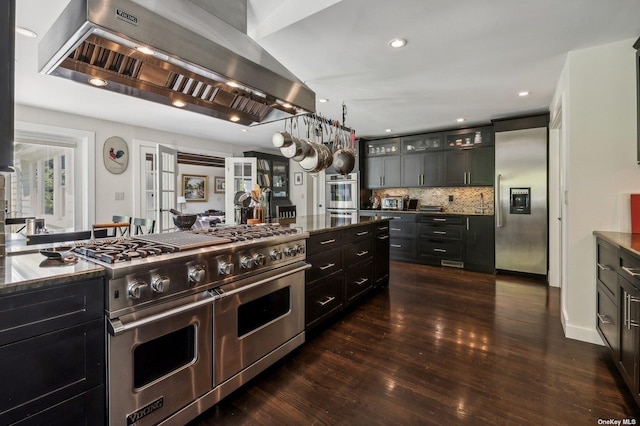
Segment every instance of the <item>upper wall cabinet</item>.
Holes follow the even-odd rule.
[[[493,131],[491,126],[476,128],[464,129],[446,132],[445,135],[445,149],[466,149],[485,146],[489,145],[493,146]]]
[[[409,188],[414,187],[429,187],[442,186],[443,182],[444,158],[443,154],[444,140],[443,133],[428,133],[430,134],[415,135],[402,138],[402,143],[401,186]]]

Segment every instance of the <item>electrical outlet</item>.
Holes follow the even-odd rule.
[[[454,201],[454,197],[453,195],[449,195],[448,198],[449,203],[452,203]]]
[[[124,200],[124,192],[115,192],[115,199],[116,201],[120,200]]]

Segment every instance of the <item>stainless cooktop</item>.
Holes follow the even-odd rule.
[[[168,245],[175,247],[179,250],[185,250],[222,244],[231,242],[230,239],[204,234],[198,234],[187,231],[178,231],[169,233],[153,234],[134,236],[133,239]]]

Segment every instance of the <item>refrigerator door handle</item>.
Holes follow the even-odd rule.
[[[501,179],[502,175],[498,173],[496,180],[497,180],[496,185],[496,197],[497,201],[496,214],[496,224],[498,228],[502,227],[502,210],[501,187]]]

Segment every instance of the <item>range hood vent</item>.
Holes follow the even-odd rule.
[[[72,0],[39,45],[40,72],[61,77],[85,84],[94,79],[107,83],[101,88],[167,105],[179,106],[184,109],[245,125],[254,125],[315,111],[315,95],[309,88],[241,31],[187,0],[164,2],[149,0]],[[152,54],[144,53],[142,48],[152,49]]]

